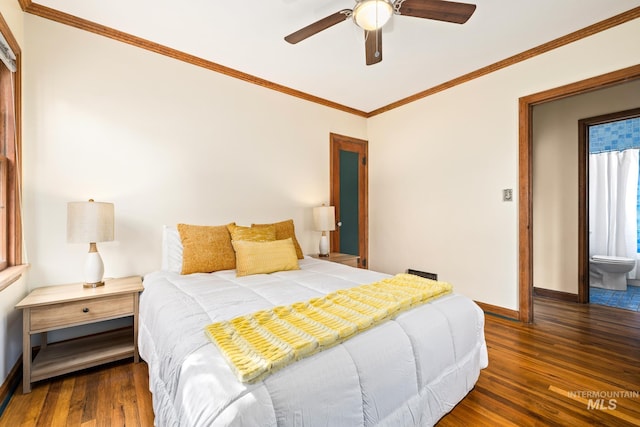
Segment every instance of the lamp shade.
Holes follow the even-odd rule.
[[[316,231],[331,231],[335,230],[335,206],[324,206],[316,207],[313,210],[314,224]]]
[[[353,18],[358,26],[366,30],[371,31],[381,28],[391,17],[393,13],[393,5],[387,0],[360,0],[353,9]]]
[[[69,202],[67,216],[67,239],[69,243],[94,243],[114,240],[114,203],[96,202],[91,199],[89,201],[83,202]]]

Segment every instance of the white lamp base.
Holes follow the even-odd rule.
[[[328,239],[324,230],[322,234],[319,244],[319,256],[323,257],[327,257],[329,256],[329,252]]]
[[[86,288],[93,288],[104,285],[103,277],[104,273],[104,265],[95,243],[90,243],[90,249],[85,262],[84,273],[85,282],[83,286]]]

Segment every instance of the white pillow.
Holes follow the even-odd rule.
[[[183,248],[179,232],[175,226],[171,226],[163,225],[162,248],[162,262],[161,269],[167,271],[181,273],[182,269]]]

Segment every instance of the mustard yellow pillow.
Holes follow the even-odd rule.
[[[271,241],[276,240],[276,229],[274,225],[270,225],[263,227],[249,227],[239,226],[234,223],[227,225],[232,240],[257,241],[257,242],[264,241]]]
[[[177,225],[183,247],[183,257],[181,274],[188,274],[201,272],[206,273],[222,270],[235,269],[235,254],[227,226],[205,226],[182,224]]]
[[[238,277],[257,274],[299,269],[296,251],[291,238],[287,238],[289,239],[260,242],[237,240],[231,241],[236,253],[236,271]]]
[[[294,223],[292,219],[287,220],[271,224],[252,224],[252,228],[255,227],[259,228],[262,227],[266,227],[271,225],[275,226],[276,234],[276,240],[281,240],[291,238],[295,248],[297,257],[299,259],[303,259],[304,257],[303,253],[299,244],[296,238],[295,231]]]

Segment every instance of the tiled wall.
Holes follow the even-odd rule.
[[[640,117],[638,118],[628,119],[589,127],[589,144],[590,153],[608,151],[620,151],[631,148],[640,148]]]
[[[640,117],[636,118],[624,120],[598,125],[589,126],[589,149],[590,153],[594,153],[608,151],[621,151],[632,148],[640,148]],[[638,190],[637,206],[638,216],[638,236],[637,240],[638,248],[638,253],[640,253],[640,183],[639,181]]]

